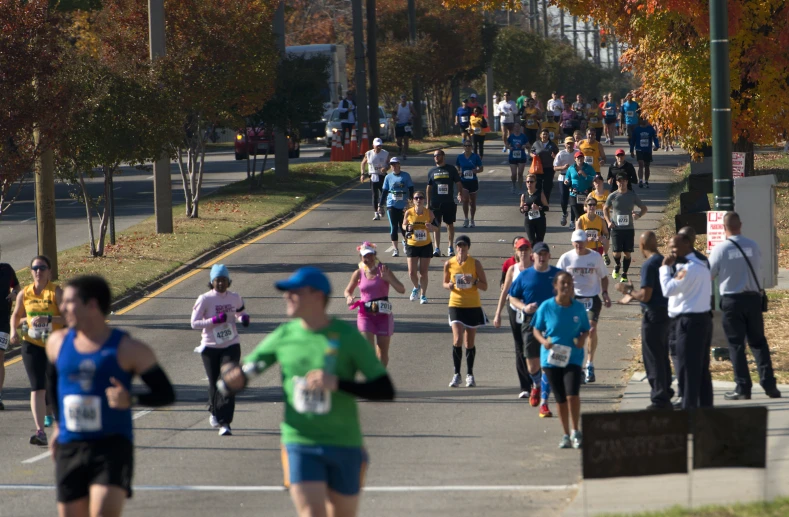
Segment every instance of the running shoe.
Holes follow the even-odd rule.
[[[454,256],[455,254],[452,246],[448,246],[448,249],[447,256],[450,257]]]
[[[563,449],[567,449],[572,448],[572,443],[569,435],[563,435],[563,437],[558,447],[558,448]]]
[[[475,226],[475,221],[472,219],[469,226],[472,228],[476,227]]]
[[[0,410],[5,410],[5,407],[1,399],[0,401]]]
[[[609,266],[611,261],[609,256],[608,254],[604,254],[603,256],[605,265],[608,266]]]
[[[594,383],[596,380],[594,368],[595,367],[591,364],[587,364],[586,368],[585,383]]]
[[[644,186],[648,189],[649,187],[649,183],[647,182],[649,181],[645,182]]]
[[[615,280],[619,279],[620,275],[618,271],[616,270],[614,270],[611,275],[614,280]]]
[[[226,425],[224,425],[220,427],[219,432],[219,436],[231,436],[232,432],[230,426]]]
[[[420,299],[420,304],[427,304],[428,302],[428,300],[426,296],[424,295],[422,295]]]
[[[529,402],[532,407],[537,407],[539,404],[540,400],[541,388],[539,387],[533,387],[529,398]]]
[[[539,414],[540,418],[553,417],[552,413],[549,408],[547,402],[547,400],[543,400],[543,402],[539,409]]]
[[[468,228],[469,226],[469,220],[467,219],[465,219],[463,225],[464,228]]]
[[[407,158],[407,157],[404,153],[401,158],[404,162]]]
[[[561,226],[565,226],[567,223],[567,214],[563,214],[561,217],[560,224]]]
[[[474,377],[471,373],[466,376],[466,387],[475,387],[476,385]]]
[[[419,294],[420,288],[418,287],[416,287],[412,289],[412,291],[410,297],[409,296],[410,301],[415,301],[419,298]]]
[[[529,392],[527,391],[521,391],[518,396],[519,399],[524,399],[529,398]]]
[[[399,251],[396,249],[394,249],[392,253],[392,257],[398,257],[399,255]]]
[[[209,423],[212,428],[216,428],[220,427],[220,425],[218,421],[214,415],[210,415],[209,422]]]
[[[45,415],[44,420],[44,424],[45,428],[51,427],[53,422],[54,422],[54,418],[53,417],[49,415]]]
[[[440,249],[436,247],[433,253],[433,257],[440,257],[441,255]]]
[[[621,283],[626,283],[628,282],[628,278],[626,273],[622,273],[620,280]]]
[[[503,147],[502,152],[503,153],[507,153],[508,151],[506,147]]]
[[[373,220],[380,220],[380,214],[376,212],[374,214]]]
[[[43,446],[47,446],[48,442],[46,434],[42,430],[38,430],[30,439],[30,444],[34,445]]]
[[[582,441],[583,439],[582,432],[578,430],[574,430],[570,438],[572,443],[572,447],[576,449],[580,449],[582,446]]]
[[[449,387],[450,387],[454,388],[459,386],[461,382],[461,379],[460,374],[454,374],[454,375],[450,383],[449,382]]]
[[[573,221],[571,221],[569,227],[570,231],[574,231],[575,229],[575,222]]]
[[[644,184],[643,181],[639,181],[639,188],[643,188]]]

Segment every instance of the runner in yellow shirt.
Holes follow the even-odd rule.
[[[549,139],[558,145],[561,139],[563,134],[560,128],[559,123],[554,121],[554,118],[552,114],[548,113],[547,116],[547,120],[541,123],[541,130],[548,130],[549,134]]]
[[[587,235],[586,247],[597,252],[605,258],[607,254],[608,229],[604,218],[596,215],[595,211],[598,205],[597,201],[593,197],[588,197],[585,205],[586,213],[580,216],[575,227],[585,231]]]
[[[591,106],[588,111],[588,128],[595,130],[597,142],[601,141],[604,126],[602,110],[601,110],[596,97],[591,101]]]
[[[524,131],[530,143],[536,142],[537,138],[537,134],[540,128],[541,112],[535,106],[535,101],[531,98],[527,98],[521,114],[523,122]]]
[[[595,210],[596,215],[605,222],[605,219],[603,207],[611,191],[606,190],[607,185],[602,176],[597,174],[593,180],[594,188],[587,199],[595,199],[597,203]],[[608,255],[610,240],[605,238],[602,242],[604,250],[603,257],[606,265],[610,265],[610,259]]]
[[[586,134],[587,138],[576,144],[576,147],[583,153],[585,158],[584,161],[592,166],[597,174],[600,174],[600,167],[605,164],[606,158],[603,145],[596,138],[597,130],[591,127],[587,129]]]

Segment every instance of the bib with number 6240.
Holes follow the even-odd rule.
[[[302,414],[325,414],[329,412],[331,408],[331,393],[328,389],[320,390],[308,390],[306,380],[304,377],[293,376],[293,405],[295,410]]]

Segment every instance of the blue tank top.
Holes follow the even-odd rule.
[[[457,158],[456,163],[462,182],[472,182],[477,180],[477,176],[474,170],[477,167],[482,166],[481,158],[476,153],[472,153],[467,159],[463,152]]]
[[[118,363],[117,356],[118,346],[125,333],[117,329],[113,329],[109,338],[97,352],[89,354],[82,354],[75,349],[74,339],[77,332],[71,328],[64,339],[56,364],[58,375],[59,434],[58,442],[63,443],[98,440],[113,435],[119,435],[133,441],[131,409],[117,410],[109,407],[105,393],[106,388],[111,387],[110,378],[113,377],[123,384],[127,390],[131,389],[132,374],[123,370]]]
[[[509,159],[515,161],[521,160],[526,162],[527,155],[527,151],[526,147],[529,142],[527,136],[523,133],[517,135],[511,134],[507,140],[510,147]]]

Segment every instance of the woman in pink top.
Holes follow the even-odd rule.
[[[219,428],[219,436],[232,435],[230,425],[233,419],[235,404],[234,396],[225,397],[216,389],[216,382],[219,377],[221,367],[227,363],[238,363],[240,359],[240,341],[236,325],[240,323],[247,328],[251,319],[245,311],[244,303],[240,295],[227,290],[231,284],[228,269],[223,264],[215,264],[210,271],[210,284],[211,290],[199,296],[193,308],[191,316],[191,325],[193,329],[202,329],[201,345],[195,350],[200,352],[208,379],[209,409],[210,414],[209,422],[212,427]]]
[[[388,363],[389,346],[394,329],[394,321],[392,311],[392,306],[388,298],[390,285],[399,293],[405,293],[405,287],[386,266],[378,261],[375,244],[365,242],[357,248],[361,256],[359,267],[352,275],[349,283],[345,291],[346,301],[350,309],[358,308],[357,323],[358,330],[365,335],[369,342],[375,346],[378,357],[385,367]],[[354,302],[354,292],[358,285],[361,296],[360,301]]]

